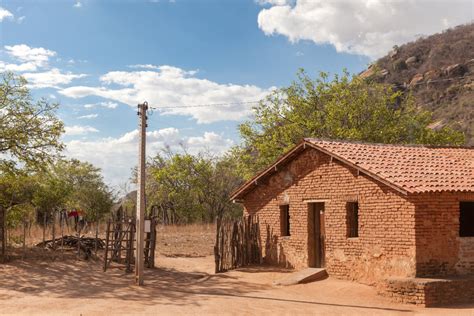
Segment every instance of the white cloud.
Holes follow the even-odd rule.
[[[20,62],[19,64],[12,63],[8,64],[0,60],[0,71],[11,71],[18,72],[31,71],[35,71],[41,68],[48,67],[48,62],[51,57],[56,56],[56,52],[51,50],[46,49],[41,47],[37,48],[32,48],[24,44],[19,44],[21,45],[4,46],[6,53],[12,58]]]
[[[234,144],[232,140],[228,139],[224,139],[221,135],[217,134],[214,132],[205,132],[202,136],[198,136],[190,137],[187,140],[186,145],[192,148],[199,148],[208,149],[214,152],[222,153]]]
[[[290,41],[310,40],[318,44],[331,44],[340,52],[365,55],[374,58],[379,57],[387,53],[392,47],[415,39],[421,34],[427,35],[435,33],[447,28],[473,21],[473,0],[432,1],[426,0],[350,0],[336,0],[332,1],[322,0],[296,0],[294,4],[281,4],[286,1],[269,0],[264,2],[275,5],[261,10],[258,16],[258,25],[267,35],[280,34],[288,37]]]
[[[10,46],[6,45],[5,48],[6,52],[11,56],[21,61],[26,62],[32,62],[36,64],[40,67],[47,65],[48,61],[50,57],[56,56],[56,52],[51,50],[46,49],[41,47],[37,48],[32,48],[25,44],[16,45]]]
[[[150,64],[137,64],[133,65],[129,65],[128,67],[134,69],[150,69],[155,70],[159,69],[159,66],[154,65]]]
[[[90,114],[77,117],[79,119],[93,119],[98,117],[98,114],[94,113],[95,114]]]
[[[2,7],[0,7],[0,22],[4,21],[2,20],[9,18],[7,19],[12,19],[14,16],[11,12],[6,9]]]
[[[118,185],[127,181],[131,174],[131,169],[137,164],[138,142],[138,130],[133,130],[116,138],[110,137],[94,140],[75,140],[66,142],[66,155],[81,160],[90,162],[102,169],[106,181],[114,185]],[[217,154],[221,154],[234,144],[232,141],[212,132],[206,132],[202,136],[186,137],[182,136],[177,128],[166,128],[147,132],[147,156],[153,156],[165,147],[169,147],[173,150],[178,150],[183,146],[187,148],[188,152],[195,154],[201,151],[208,150]]]
[[[86,134],[99,132],[99,130],[93,127],[89,126],[86,126],[75,125],[71,126],[66,126],[65,129],[65,135],[68,136],[86,135]]]
[[[24,20],[26,17],[27,16],[21,16],[17,18],[16,21],[18,24],[21,24]]]
[[[78,1],[72,6],[75,8],[81,8],[83,6],[82,2]]]
[[[267,4],[271,5],[275,5],[280,6],[289,4],[292,2],[289,0],[256,0],[256,3],[260,5],[267,5]]]
[[[190,115],[200,123],[206,123],[224,120],[239,120],[251,114],[251,104],[242,104],[242,102],[259,100],[265,97],[270,90],[253,85],[220,84],[209,80],[195,77],[197,70],[187,71],[173,66],[159,66],[158,71],[116,71],[107,73],[100,78],[103,85],[99,87],[77,86],[69,87],[58,91],[63,95],[73,98],[79,98],[93,95],[127,104],[133,107],[146,100],[152,107],[180,107],[182,108],[164,109],[160,110],[163,114]],[[183,108],[183,106],[202,104],[222,104],[223,102],[229,105],[224,105],[204,107],[191,107]],[[121,86],[121,88],[110,88],[111,84]]]
[[[75,79],[81,78],[87,76],[84,74],[75,74],[68,72],[62,73],[58,68],[54,68],[45,72],[29,73],[24,73],[23,75],[28,82],[28,86],[31,88],[45,88],[49,87],[54,88],[60,88],[61,85],[69,84]]]
[[[0,61],[0,71],[8,71],[19,72],[32,71],[36,71],[38,67],[36,63],[30,62],[18,64],[12,64],[14,63],[9,64],[2,61]]]
[[[106,101],[108,102],[101,102],[90,104],[85,104],[84,107],[87,108],[102,107],[112,109],[114,109],[118,107],[118,104],[114,102]]]

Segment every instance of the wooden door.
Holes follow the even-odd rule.
[[[309,203],[308,206],[308,266],[311,267],[321,268],[325,266],[325,224],[324,207],[324,203]]]

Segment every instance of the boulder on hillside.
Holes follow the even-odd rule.
[[[408,66],[412,66],[418,62],[418,58],[416,56],[412,56],[408,58],[405,61],[406,65]]]
[[[390,72],[386,69],[382,69],[378,74],[379,76],[383,78],[387,76],[389,73]]]
[[[430,70],[424,73],[423,77],[427,80],[433,80],[438,78],[441,77],[441,71],[437,69],[433,70]]]
[[[379,69],[373,65],[370,65],[367,70],[361,72],[358,76],[362,79],[366,79],[375,77],[378,79],[384,79],[389,73],[390,72],[386,69]]]
[[[474,73],[474,59],[470,59],[472,60],[468,60],[465,64],[466,70],[467,71],[471,73]]]
[[[443,74],[449,77],[454,77],[463,76],[466,71],[466,68],[461,64],[454,64],[443,68]]]
[[[365,79],[369,78],[374,75],[374,69],[373,67],[369,67],[368,69],[360,73],[359,76],[360,78]]]
[[[405,60],[404,60],[400,58],[393,62],[392,66],[395,71],[399,71],[407,69],[407,64],[406,66]]]
[[[424,75],[419,73],[414,76],[413,77],[410,81],[409,86],[412,87],[416,86],[417,85],[422,82],[424,78],[423,76]]]
[[[390,50],[389,56],[391,59],[395,59],[398,54],[399,50],[398,46],[395,45],[391,51]]]

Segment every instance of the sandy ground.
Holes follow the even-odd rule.
[[[331,278],[308,284],[283,287],[273,285],[273,281],[284,278],[290,271],[269,267],[251,267],[216,275],[214,271],[214,259],[211,255],[213,227],[203,231],[196,229],[183,233],[179,231],[162,232],[159,244],[160,252],[156,258],[157,268],[145,270],[145,287],[134,286],[134,275],[125,273],[122,269],[111,269],[104,273],[102,269],[102,262],[98,260],[81,261],[75,259],[73,253],[65,253],[63,260],[59,254],[54,261],[50,255],[45,256],[43,250],[32,249],[24,261],[19,255],[8,263],[0,265],[0,314],[24,314],[33,315],[44,314],[95,315],[128,314],[193,315],[197,314],[290,315],[408,315],[416,314],[453,315],[474,315],[474,304],[449,308],[433,308],[427,309],[410,305],[397,304],[377,295],[373,287]]]

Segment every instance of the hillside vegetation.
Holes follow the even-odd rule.
[[[406,93],[412,93],[418,106],[433,113],[434,123],[430,126],[435,129],[448,125],[461,130],[465,133],[467,144],[474,145],[474,24],[461,25],[461,26],[405,44],[399,47],[395,46],[388,55],[379,59],[365,71],[360,74],[361,77],[380,82],[393,84],[395,88]]]

